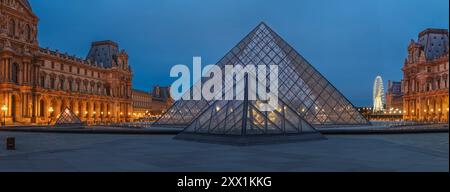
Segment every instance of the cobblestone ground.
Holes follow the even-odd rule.
[[[171,140],[173,136],[163,135],[113,135],[89,134],[24,133],[0,132],[0,172],[19,171],[175,171],[334,171],[430,171],[449,172],[449,133],[433,134],[375,135],[327,136],[328,140],[313,141],[300,143],[238,147]],[[17,151],[6,151],[4,140],[8,136],[15,136],[17,141]]]

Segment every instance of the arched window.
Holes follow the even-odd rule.
[[[43,75],[45,74],[41,75],[40,80],[40,86],[43,88],[45,88],[45,75]]]
[[[107,97],[108,96],[112,95],[110,93],[110,88],[108,84],[105,89]]]
[[[54,81],[56,81],[55,78],[56,77],[51,77],[50,79],[50,83],[51,89],[56,89],[56,82]]]
[[[83,92],[87,93],[89,89],[88,84],[88,82],[84,82],[84,87]]]
[[[64,79],[60,79],[60,88],[59,86],[60,90],[64,90],[65,79],[64,81]]]
[[[13,63],[12,68],[12,82],[16,84],[20,83],[18,81],[19,70],[18,65],[17,63]]]
[[[76,91],[81,92],[81,86],[80,81],[77,81],[77,88],[78,90]]]
[[[73,86],[73,80],[69,80],[69,87],[70,91],[74,91]]]
[[[16,22],[13,20],[11,20],[9,24],[9,35],[10,37],[14,37],[16,33]]]

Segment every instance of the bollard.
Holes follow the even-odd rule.
[[[9,150],[15,150],[15,138],[13,137],[7,137],[6,140],[6,149]]]

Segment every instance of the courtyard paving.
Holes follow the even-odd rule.
[[[280,172],[288,171],[293,172],[323,172],[327,171],[336,172],[356,171],[360,172],[373,171],[426,171],[449,172],[449,133],[389,135],[328,135],[326,140],[274,145],[264,145],[245,147],[238,147],[173,140],[171,135],[119,135],[97,134],[28,133],[18,132],[0,132],[0,172],[57,171],[91,171],[108,172],[112,171],[163,172],[206,171],[240,171],[251,172],[255,171]],[[16,136],[17,151],[6,151],[4,141],[7,136]]]

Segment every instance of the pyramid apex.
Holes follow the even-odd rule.
[[[258,27],[265,26],[263,27],[268,27],[267,23],[265,21],[261,21],[258,26]]]

